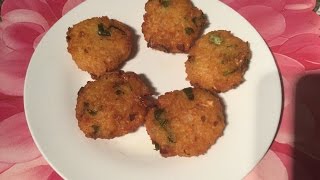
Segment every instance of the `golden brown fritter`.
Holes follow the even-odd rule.
[[[185,64],[186,68],[187,78],[193,86],[207,89],[213,92],[224,92],[236,87],[244,81],[244,75],[248,67],[251,56],[251,53],[248,42],[245,42],[231,34],[231,32],[223,30],[209,32],[200,38],[190,50],[188,59]]]
[[[160,150],[161,155],[165,157],[174,156],[184,156],[188,157],[193,156],[197,156],[206,153],[207,151],[223,133],[225,126],[224,108],[220,98],[206,90],[198,88],[186,88],[184,89],[166,93],[158,98],[158,106],[153,108],[148,112],[145,125],[148,133],[156,148]]]
[[[146,13],[144,16],[144,21],[142,25],[142,30],[145,39],[148,43],[148,47],[149,47],[166,52],[177,53],[181,53],[188,52],[190,48],[203,30],[204,26],[208,23],[206,17],[201,10],[194,6],[190,0],[149,0],[145,6]]]
[[[114,19],[110,19],[106,16],[102,17],[95,17],[80,22],[69,28],[67,33],[68,51],[77,65],[80,69],[88,72],[95,77],[98,77],[102,75],[106,72],[115,70],[121,66],[128,58],[131,53],[132,46],[132,42],[133,34],[130,27]]]
[[[147,106],[144,102],[144,98],[148,97],[151,94],[149,89],[139,77],[138,75],[132,72],[126,72],[121,71],[117,72],[113,72],[105,74],[95,81],[90,81],[83,87],[79,90],[78,95],[76,109],[76,117],[78,120],[78,125],[85,134],[86,137],[93,138],[111,139],[115,137],[121,136],[138,129],[145,121],[145,116],[147,112]]]

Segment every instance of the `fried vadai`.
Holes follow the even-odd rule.
[[[142,25],[142,30],[144,37],[148,44],[146,45],[149,47],[166,52],[175,53],[184,53],[188,52],[190,48],[193,44],[195,40],[199,37],[207,23],[207,18],[201,10],[194,6],[190,0],[149,0],[145,5],[144,21]]]
[[[76,24],[72,27],[68,28],[66,39],[68,44],[67,50],[72,56],[72,58],[80,69],[88,72],[94,77],[98,77],[102,75],[106,72],[112,71],[117,69],[127,60],[131,53],[133,41],[133,33],[130,27],[127,25],[114,19],[110,19],[106,16],[101,17],[94,17],[80,22]]]
[[[220,98],[216,95],[206,90],[198,88],[184,88],[186,89],[168,92],[158,97],[158,105],[150,110],[147,115],[145,125],[147,132],[156,148],[160,150],[160,154],[164,157],[177,156],[175,155],[188,157],[193,156],[198,156],[204,154],[217,140],[223,133],[225,126],[224,106]]]
[[[244,81],[244,74],[248,68],[251,56],[251,52],[248,43],[233,35],[230,31],[219,30],[217,31],[213,31],[206,34],[196,41],[195,45],[191,49],[189,53],[188,59],[185,63],[187,78],[193,86],[203,88],[215,92],[225,92],[236,87]]]
[[[88,81],[86,85],[79,90],[76,107],[76,117],[78,121],[78,127],[82,130],[86,137],[93,138],[110,139],[124,135],[128,133],[136,131],[144,123],[148,105],[145,103],[144,99],[151,95],[150,89],[141,79],[137,74],[130,72],[116,71],[118,72],[109,72],[94,81]]]

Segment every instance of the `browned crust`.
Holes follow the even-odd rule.
[[[94,17],[80,22],[76,24],[72,27],[68,28],[67,35],[66,40],[67,38],[68,48],[67,46],[68,51],[72,56],[72,58],[80,69],[86,71],[95,76],[98,77],[102,75],[106,72],[112,71],[117,69],[127,60],[131,53],[132,46],[133,40],[133,33],[130,27],[121,22],[113,19],[109,19],[106,15],[102,17]],[[98,34],[99,28],[98,29],[99,24],[103,24],[103,26],[109,33],[110,31],[110,36],[104,36]]]
[[[144,102],[144,98],[151,95],[150,89],[144,83],[136,73],[119,71],[105,74],[95,81],[90,81],[83,87],[79,89],[76,108],[76,117],[78,121],[79,128],[84,132],[85,136],[94,139],[99,138],[106,139],[110,139],[121,136],[136,130],[144,123],[148,105]]]
[[[233,35],[231,32],[223,30],[209,32],[200,38],[191,49],[189,53],[188,59],[185,63],[186,68],[187,78],[193,86],[207,89],[213,92],[225,92],[231,89],[235,88],[239,85],[244,81],[244,75],[248,68],[251,56],[251,52],[249,47],[249,43],[243,41],[239,38]],[[215,36],[221,37],[222,41],[219,45],[211,42],[210,38]]]
[[[172,0],[168,1],[168,6],[164,7],[161,0],[149,0],[145,6],[146,13],[144,15],[144,21],[142,25],[142,30],[145,39],[148,43],[148,47],[162,51],[166,52],[175,53],[184,53],[188,52],[191,47],[196,39],[202,32],[204,28],[207,23],[207,19],[201,10],[194,6],[190,0]]]
[[[192,92],[194,95],[194,99],[190,100],[183,91],[174,90],[176,91],[166,93],[158,98],[158,106],[150,110],[147,115],[145,124],[147,132],[154,143],[159,145],[161,155],[165,157],[176,156],[176,155],[188,157],[193,156],[198,156],[206,153],[209,148],[215,143],[220,136],[222,136],[225,125],[224,107],[219,97],[210,93],[209,91],[193,87]],[[160,121],[155,118],[155,111],[159,111],[160,108],[164,111],[164,118],[166,119],[165,126],[161,125]]]

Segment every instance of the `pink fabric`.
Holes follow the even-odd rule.
[[[0,179],[13,180],[27,179],[38,180],[58,180],[62,179],[48,164],[43,158],[34,143],[26,123],[23,106],[23,88],[25,75],[28,64],[36,46],[49,28],[64,14],[83,1],[81,0],[5,0],[1,8],[0,39],[0,80],[1,84],[0,89]]]
[[[312,11],[316,4],[316,0],[222,0],[228,5],[245,17],[261,34],[271,49],[281,73],[284,94],[283,113],[278,133],[269,151],[257,166],[247,176],[245,180],[276,180],[320,179],[320,110],[320,84],[318,75],[320,74],[320,17]],[[63,15],[84,0],[5,0],[2,6],[1,13],[2,22],[0,24],[0,114],[0,179],[38,179],[57,180],[61,178],[45,161],[36,147],[32,139],[26,123],[23,107],[23,85],[27,66],[36,46],[44,35],[55,22]]]
[[[320,89],[319,85],[320,81],[320,47],[319,42],[320,28],[320,17],[311,10],[315,7],[316,0],[274,0],[270,1],[264,0],[222,0],[224,2],[237,11],[243,16],[260,32],[272,51],[281,73],[284,92],[284,99],[283,112],[280,127],[274,142],[271,148],[265,157],[245,179],[247,180],[262,179],[292,180],[303,179],[320,179],[320,147],[319,143],[320,115]]]

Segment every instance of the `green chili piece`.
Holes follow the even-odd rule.
[[[190,87],[186,88],[184,88],[183,91],[189,100],[194,100],[194,98],[193,89]]]
[[[95,116],[97,113],[97,111],[91,109],[87,109],[87,111],[90,115]]]
[[[192,21],[196,26],[197,24],[197,22],[199,17],[194,17],[193,16]]]
[[[153,141],[152,142],[153,145],[154,143],[155,149],[153,149],[157,151],[160,150],[160,146],[157,142]]]
[[[156,109],[154,112],[154,116],[156,120],[160,125],[162,128],[165,128],[165,126],[167,123],[167,121],[164,117],[164,109]]]
[[[238,69],[239,68],[235,68],[233,69],[224,71],[223,74],[223,76],[227,76],[232,74],[236,72]]]
[[[93,129],[93,133],[95,136],[98,132],[100,128],[101,127],[97,125],[93,125],[91,126]]]
[[[202,15],[198,17],[194,17],[193,16],[192,21],[197,27],[201,27],[205,25],[206,23],[206,19],[207,19],[205,15],[203,13]]]
[[[90,107],[90,104],[88,102],[84,102],[83,107],[84,105],[84,111],[87,111],[90,115],[95,116],[96,115],[98,111],[88,108]]]
[[[194,33],[194,31],[191,27],[187,27],[186,29],[185,27],[185,33],[188,35],[190,35]]]
[[[154,117],[158,122],[159,120],[159,119],[163,118],[164,109],[161,109],[157,108],[154,112]]]
[[[111,36],[111,34],[105,27],[103,23],[99,23],[98,26],[98,35],[103,36]]]
[[[115,91],[116,95],[123,95],[124,93],[122,90],[118,89]]]
[[[119,96],[126,94],[125,93],[122,87],[123,84],[117,83],[113,86],[114,91],[115,89],[115,94]]]
[[[173,135],[172,133],[168,133],[168,136],[167,137],[169,142],[172,143],[176,143],[176,139]]]
[[[154,117],[155,119],[163,129],[166,133],[167,134],[167,138],[170,143],[174,143],[176,142],[175,138],[173,134],[168,127],[168,121],[165,117],[165,113],[164,109],[161,109],[157,108],[154,112]]]
[[[160,0],[161,5],[166,8],[170,5],[170,0]]]
[[[210,35],[209,37],[209,41],[212,43],[217,44],[215,45],[220,45],[222,42],[223,41],[221,37],[214,35]]]

